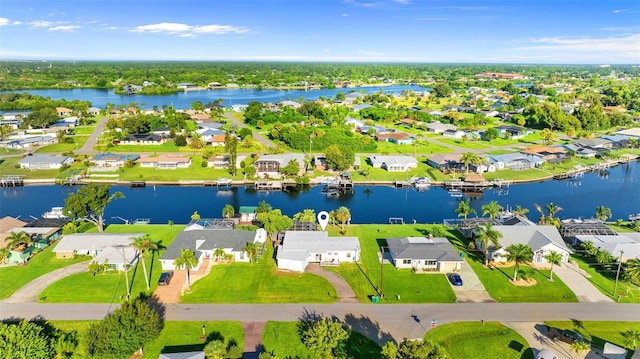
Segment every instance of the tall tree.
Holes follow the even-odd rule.
[[[237,172],[237,168],[236,164],[237,160],[237,153],[238,141],[237,137],[233,134],[227,132],[225,136],[225,146],[226,150],[229,154],[229,160],[228,158],[229,163],[228,167],[229,173],[233,176],[235,176]]]
[[[628,260],[625,264],[624,277],[631,282],[636,284],[640,284],[640,259],[634,258],[635,259]]]
[[[461,156],[460,161],[465,165],[466,171],[468,174],[470,164],[478,164],[482,162],[482,158],[477,154],[472,152],[463,152]]]
[[[249,259],[251,265],[255,262],[255,257],[257,256],[258,248],[256,243],[254,242],[247,242],[247,243],[242,249],[242,251],[246,253]]]
[[[299,325],[299,330],[302,342],[313,352],[317,354],[320,359],[331,359],[335,357],[336,351],[340,350],[345,345],[349,335],[348,331],[343,327],[341,323],[337,322],[325,317],[321,317],[318,321],[302,322]]]
[[[612,217],[611,209],[606,207],[602,205],[596,206],[595,217],[598,219],[604,222],[608,219]]]
[[[54,357],[55,353],[52,343],[52,339],[47,333],[44,327],[35,323],[23,320],[18,323],[10,323],[0,322],[0,355],[2,358],[31,359],[49,359]]]
[[[488,214],[489,218],[494,219],[499,216],[502,211],[503,211],[503,207],[496,201],[490,201],[490,202],[482,206],[481,208],[483,215],[483,216]]]
[[[272,206],[265,201],[264,200],[259,202],[257,207],[256,214],[268,212],[272,210]]]
[[[546,128],[541,131],[540,136],[543,141],[544,144],[546,145],[550,144],[553,140],[554,136],[553,132],[550,129]]]
[[[514,273],[513,282],[517,281],[517,275],[521,265],[532,260],[533,253],[530,247],[524,244],[514,244],[506,247],[507,255],[507,260],[515,262],[514,269]]]
[[[139,254],[139,258],[138,262],[142,262],[144,276],[147,290],[149,290],[150,286],[149,277],[147,271],[145,258],[147,257],[149,253],[158,250],[160,246],[160,244],[152,239],[148,234],[143,235],[145,236],[134,238],[131,246],[137,250]]]
[[[468,215],[475,213],[476,213],[476,210],[470,206],[470,200],[468,199],[460,202],[455,211],[458,215],[458,217],[464,217],[465,221],[467,219]]]
[[[625,343],[630,346],[633,350],[636,350],[640,341],[640,330],[636,329],[630,329],[622,333],[623,334]]]
[[[293,218],[295,221],[302,222],[315,223],[316,221],[316,214],[314,210],[312,209],[305,209],[301,212],[297,212],[299,213],[294,214]]]
[[[334,213],[334,215],[335,219],[341,223],[341,232],[343,232],[344,234],[345,228],[345,223],[351,220],[351,214],[348,208],[344,206],[340,206]]]
[[[288,228],[292,227],[293,221],[287,216],[282,214],[281,209],[274,209],[267,212],[258,213],[257,218],[262,224],[270,239],[274,239],[275,234]]]
[[[527,218],[527,214],[529,211],[529,209],[524,207],[519,206],[521,205],[516,205],[515,209],[513,209],[512,213],[515,215],[520,216],[524,218]]]
[[[547,213],[546,215],[541,206],[537,204],[534,204],[535,208],[540,214],[540,218],[538,222],[540,224],[554,225],[559,226],[559,221],[554,216],[560,211],[564,209],[556,205],[552,202],[551,202],[544,207]]]
[[[496,249],[499,247],[499,239],[502,238],[502,233],[494,229],[491,223],[486,223],[485,225],[476,229],[476,238],[482,245],[484,252],[485,262],[485,266],[488,266],[488,250],[489,244],[493,244]]]
[[[76,194],[70,193],[65,200],[65,205],[62,212],[67,216],[95,224],[99,232],[102,233],[104,228],[104,212],[107,205],[116,199],[124,198],[124,195],[118,191],[109,196],[110,185],[106,184],[89,183],[88,185],[80,187]]]
[[[222,210],[222,216],[226,218],[227,220],[235,216],[235,210],[233,206],[229,204],[228,204],[224,206]]]
[[[32,242],[31,238],[25,231],[21,231],[17,232],[11,231],[9,236],[5,238],[5,242],[9,242],[9,247],[15,249],[24,246],[25,248],[29,246]]]
[[[173,263],[175,267],[179,269],[183,268],[185,269],[187,285],[187,290],[191,291],[190,278],[190,270],[196,267],[198,263],[198,259],[193,251],[189,249],[181,249],[180,256],[174,259]]]
[[[1,125],[0,126],[0,141],[3,141],[8,138],[8,137],[14,130],[12,126],[7,124],[3,124]]]
[[[550,263],[551,263],[550,275],[549,280],[553,282],[553,270],[555,265],[560,266],[561,264],[562,259],[562,255],[559,253],[555,251],[550,251],[544,258]]]

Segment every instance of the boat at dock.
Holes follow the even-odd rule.
[[[640,220],[640,212],[636,213],[633,213],[628,216],[628,219],[629,221],[633,221]]]
[[[63,207],[52,207],[50,211],[45,212],[42,216],[43,218],[50,219],[65,219],[68,217],[64,215],[63,211]]]

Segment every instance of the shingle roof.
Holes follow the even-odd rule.
[[[444,261],[462,261],[461,257],[450,242],[445,238],[437,238],[429,239],[425,237],[406,237],[402,238],[386,238],[387,244],[392,257],[395,259],[418,259]]]
[[[182,231],[161,257],[161,259],[168,260],[172,260],[180,256],[180,249],[190,249],[194,251],[198,257],[197,252],[203,250],[213,250],[217,248],[230,248],[234,251],[239,252],[249,242],[253,242],[256,236],[256,231],[243,231],[230,229],[208,228],[195,228],[191,230]],[[197,247],[196,246],[198,241],[205,241]]]

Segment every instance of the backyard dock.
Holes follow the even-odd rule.
[[[20,187],[24,186],[24,180],[22,176],[4,176],[0,178],[0,187]]]

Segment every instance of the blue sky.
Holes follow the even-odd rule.
[[[216,60],[297,61],[547,63],[640,63],[640,1],[616,0],[447,0],[173,0],[38,0],[3,0],[0,6],[0,59],[85,60]]]

